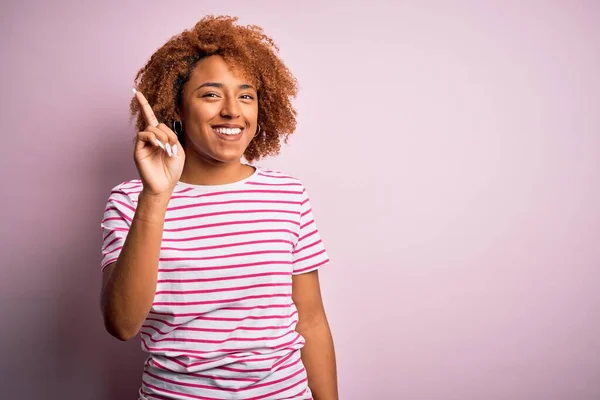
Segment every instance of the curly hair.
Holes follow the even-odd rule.
[[[199,60],[212,55],[219,55],[229,64],[240,68],[255,83],[258,94],[258,123],[263,133],[252,140],[244,153],[244,157],[250,162],[266,156],[279,154],[282,139],[285,144],[296,128],[296,111],[291,102],[292,98],[296,98],[298,88],[296,79],[278,56],[279,49],[272,39],[266,35],[260,27],[253,25],[244,26],[236,25],[238,17],[222,16],[207,16],[202,19],[191,29],[174,36],[154,53],[144,67],[139,70],[135,78],[136,87],[145,95],[151,105],[159,121],[171,127],[175,118],[176,108],[181,106],[183,88]],[[145,129],[146,123],[138,103],[135,98],[131,100],[130,109],[132,117],[137,117],[137,129],[141,131]]]

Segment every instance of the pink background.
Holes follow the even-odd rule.
[[[134,130],[127,117],[134,73],[163,42],[209,13],[240,15],[242,23],[262,25],[281,47],[282,56],[300,81],[298,132],[280,156],[260,163],[300,177],[309,189],[319,226],[334,263],[322,272],[323,291],[337,349],[341,399],[479,400],[552,399],[586,400],[600,397],[600,1],[366,2],[275,2],[259,1],[97,2],[3,1],[0,12],[1,64],[2,166],[0,393],[6,399],[133,399],[140,382],[143,356],[137,339],[123,344],[104,333],[99,309],[101,217],[110,188],[135,176],[131,146]]]

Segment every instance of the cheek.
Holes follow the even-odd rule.
[[[244,118],[251,124],[255,124],[257,123],[258,115],[258,106],[255,104],[251,105],[247,105],[244,109]]]
[[[218,114],[218,110],[216,106],[209,103],[202,103],[198,102],[189,107],[188,110],[187,116],[190,122],[195,125],[200,125],[207,122],[211,119]]]

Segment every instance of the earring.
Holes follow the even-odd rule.
[[[257,131],[254,136],[255,137],[259,136],[262,132],[262,130],[259,124],[257,124],[258,127]]]
[[[174,120],[173,123],[172,128],[173,126],[173,131],[175,132],[177,136],[181,136],[183,132],[183,129],[182,122],[177,120]]]

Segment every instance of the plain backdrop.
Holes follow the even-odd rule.
[[[241,24],[260,24],[281,48],[281,56],[299,80],[298,128],[280,155],[257,163],[301,178],[311,193],[314,211],[333,263],[321,272],[323,293],[337,348],[340,399],[473,400],[592,400],[600,397],[600,2],[594,1],[133,1],[3,1],[0,10],[1,165],[0,396],[6,399],[134,399],[140,384],[143,358],[138,338],[123,344],[104,332],[99,309],[101,218],[111,187],[137,176],[132,158],[133,127],[127,114],[134,74],[164,42],[208,14],[239,15]]]

